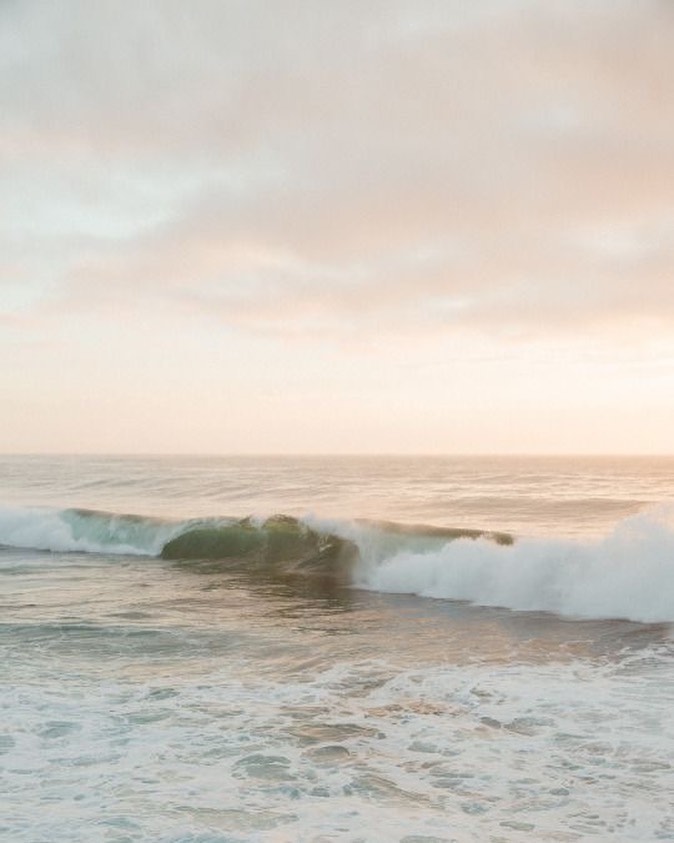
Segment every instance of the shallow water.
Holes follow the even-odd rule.
[[[557,473],[510,461],[510,478],[529,477],[509,486],[504,468],[497,485],[503,497],[468,522],[465,507],[452,508],[454,476],[423,488],[421,478],[432,473],[427,460],[360,461],[360,495],[355,461],[303,461],[295,474],[289,460],[222,461],[13,458],[4,474],[4,539],[18,536],[17,510],[21,509],[23,547],[0,548],[1,722],[0,737],[1,837],[14,841],[359,841],[674,840],[674,638],[670,622],[642,623],[604,616],[584,617],[435,598],[378,590],[375,573],[405,571],[405,583],[455,587],[437,571],[456,565],[456,547],[469,572],[495,554],[561,548],[554,573],[566,563],[606,574],[643,570],[644,558],[666,586],[674,564],[663,505],[674,486],[674,461],[605,465],[601,470],[559,460]],[[281,512],[303,516],[357,538],[364,560],[349,585],[329,575],[250,568],[228,560],[170,559],[120,552],[119,544],[86,553],[30,549],[30,536],[65,541],[60,515],[45,533],[45,510],[24,510],[37,505],[56,509],[77,506],[177,519]],[[415,531],[396,552],[394,539],[348,519],[362,517],[494,530],[514,530],[537,487],[546,505],[532,508],[529,533],[508,549],[483,540],[435,544]],[[495,472],[478,459],[471,481],[468,460],[461,460],[463,496],[482,500],[495,498]],[[550,532],[548,514],[574,495],[584,490],[575,528]],[[609,495],[628,509],[606,524],[607,476],[620,490]],[[533,572],[498,555],[508,576],[522,580]],[[634,612],[646,613],[655,588],[636,594]],[[402,519],[403,501],[425,497],[428,503]],[[325,494],[307,499],[312,471]],[[231,489],[236,468],[242,466],[236,500]],[[218,466],[226,465],[225,478],[216,492]],[[646,509],[659,501],[656,519]]]

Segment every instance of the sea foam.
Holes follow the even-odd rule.
[[[354,579],[358,586],[379,591],[467,601],[486,606],[496,606],[525,611],[546,611],[583,618],[619,618],[642,622],[674,622],[674,532],[672,525],[674,510],[671,506],[661,506],[620,521],[609,535],[594,541],[549,540],[524,538],[505,546],[483,539],[458,539],[447,543],[440,549],[427,552],[403,551],[373,562],[364,553]]]

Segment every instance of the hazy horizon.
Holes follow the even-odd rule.
[[[141,452],[61,451],[8,452],[0,452],[0,457],[35,458],[45,457],[140,458],[197,458],[240,459],[333,458],[394,459],[398,458],[423,459],[545,459],[639,459],[674,459],[674,452],[628,452],[620,453],[598,452],[409,452],[323,452],[319,451],[291,452],[238,452],[234,453],[201,451],[166,452],[152,451]]]

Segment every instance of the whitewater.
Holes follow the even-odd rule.
[[[674,840],[674,635],[674,458],[202,457],[0,457],[0,780],[0,836],[16,841],[367,841]]]

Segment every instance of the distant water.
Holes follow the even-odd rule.
[[[154,841],[201,843],[245,841],[491,841],[674,840],[674,458],[396,458],[48,457],[0,457],[0,803],[0,839],[25,842]]]

